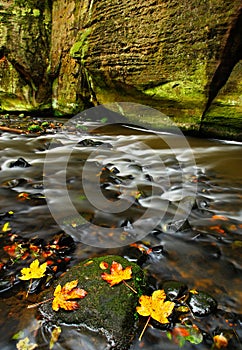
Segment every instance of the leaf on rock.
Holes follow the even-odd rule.
[[[45,273],[47,266],[47,262],[44,263],[40,265],[38,259],[35,259],[30,265],[30,267],[26,268],[24,268],[21,270],[22,276],[19,277],[19,279],[24,280],[38,279],[43,277],[45,274]]]
[[[123,281],[126,280],[128,280],[132,278],[132,268],[133,267],[129,266],[124,269],[120,263],[113,261],[111,267],[110,271],[111,273],[109,274],[105,272],[101,274],[102,279],[108,282],[110,285],[111,286],[118,284]]]
[[[109,265],[107,262],[103,261],[99,264],[99,267],[103,270],[107,269]]]
[[[76,288],[78,283],[78,280],[74,280],[70,282],[67,282],[62,288],[59,284],[56,288],[54,292],[54,298],[52,304],[52,308],[54,311],[58,311],[61,307],[62,308],[66,310],[74,310],[79,308],[78,302],[74,301],[70,301],[70,299],[80,299],[84,298],[87,294],[87,293],[84,289]]]
[[[138,313],[142,316],[149,316],[153,318],[155,320],[163,324],[169,323],[168,317],[172,312],[175,305],[175,302],[165,301],[166,297],[164,290],[157,290],[152,293],[152,296],[150,296],[142,295],[139,300],[139,302],[141,306],[137,306],[136,309]]]

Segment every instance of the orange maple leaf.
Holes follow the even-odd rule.
[[[214,343],[216,348],[219,349],[227,347],[228,343],[228,341],[226,337],[221,333],[222,334],[216,335],[213,337]]]
[[[132,278],[132,268],[131,266],[127,267],[124,270],[121,264],[113,260],[110,270],[111,273],[109,274],[105,272],[101,274],[102,279],[108,282],[110,285],[111,286],[118,284],[123,281],[126,280],[128,280]]]
[[[58,311],[60,307],[66,310],[74,310],[79,308],[78,302],[74,301],[70,301],[70,299],[80,299],[84,298],[87,294],[87,293],[84,289],[76,288],[78,283],[78,280],[74,280],[66,283],[62,288],[60,284],[55,288],[54,294],[54,298],[52,304],[52,308],[54,311]]]

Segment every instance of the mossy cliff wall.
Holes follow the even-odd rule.
[[[51,1],[46,0],[40,1],[36,0],[22,1],[21,0],[9,1],[0,1],[0,100],[0,110],[21,110],[51,108],[51,82],[48,76],[48,71],[50,64],[49,54],[50,48],[51,18]]]
[[[142,103],[158,109],[170,116],[182,127],[210,131],[214,121],[221,124],[221,132],[224,133],[223,127],[233,121],[231,129],[227,130],[228,134],[241,132],[242,102],[240,97],[241,87],[241,43],[242,11],[241,0],[186,0],[182,1],[172,0],[163,1],[151,0],[130,1],[118,0],[86,0],[76,1],[72,0],[42,1],[28,0],[24,2],[20,1],[2,1],[0,8],[0,29],[3,34],[0,40],[0,100],[3,110],[52,108],[56,114],[73,114],[87,107],[100,103],[119,101],[126,101]]]

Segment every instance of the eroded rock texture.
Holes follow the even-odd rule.
[[[0,42],[0,102],[3,110],[52,108],[56,114],[73,114],[87,107],[100,103],[119,101],[137,102],[157,108],[171,117],[182,127],[187,128],[198,129],[202,119],[203,126],[213,120],[214,114],[223,125],[225,116],[233,109],[232,118],[235,122],[237,131],[241,128],[242,110],[242,102],[237,97],[242,85],[237,77],[241,75],[241,0],[202,0],[186,0],[182,2],[175,0],[144,0],[138,1],[110,0],[80,0],[41,1],[29,0],[24,2],[20,1],[2,1],[0,8],[0,23],[2,35]],[[220,102],[214,104],[214,99],[219,98],[222,89],[223,103],[229,110],[221,113]],[[237,73],[230,75],[235,67]]]
[[[14,1],[1,1],[0,8],[0,30],[1,34],[0,41],[0,108],[3,110],[21,110],[38,108],[39,109],[51,106],[51,81],[48,76],[48,71],[50,63],[49,57],[50,45],[51,21],[51,1],[38,1],[34,0],[25,2],[20,0]]]

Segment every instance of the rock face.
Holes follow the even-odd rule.
[[[63,286],[67,282],[78,279],[78,287],[85,289],[88,293],[85,298],[79,301],[80,308],[74,311],[66,311],[61,309],[56,312],[52,310],[51,303],[42,304],[40,309],[43,315],[53,323],[60,324],[76,325],[102,334],[106,336],[109,343],[113,345],[112,349],[123,350],[127,350],[134,336],[135,312],[139,297],[142,293],[144,286],[144,277],[141,268],[137,265],[119,256],[111,256],[100,257],[87,260],[72,268],[61,278],[57,281]],[[137,295],[122,283],[112,287],[100,277],[104,271],[110,274],[110,268],[113,261],[120,263],[123,267],[132,266],[132,279],[127,281],[138,293]],[[105,271],[100,267],[103,262],[108,263],[108,267]]]
[[[41,109],[51,108],[51,81],[48,75],[48,71],[50,63],[49,59],[51,24],[51,2],[47,0],[41,1],[34,0],[25,2],[18,0],[16,1],[2,1],[0,7],[0,30],[1,34],[0,41],[0,110],[18,110]]]
[[[242,11],[241,0],[202,1],[196,0],[186,0],[182,2],[175,0],[162,1],[152,0],[131,1],[127,2],[122,0],[81,1],[67,0],[38,2],[34,0],[22,1],[3,1],[0,10],[0,24],[3,35],[0,41],[0,102],[3,110],[52,108],[56,114],[73,114],[83,109],[99,103],[125,101],[142,103],[158,109],[174,119],[180,127],[216,132],[209,129],[211,123],[221,124],[221,133],[225,133],[224,128],[234,123],[237,135],[242,128],[242,104],[240,96],[241,86],[241,45]]]

